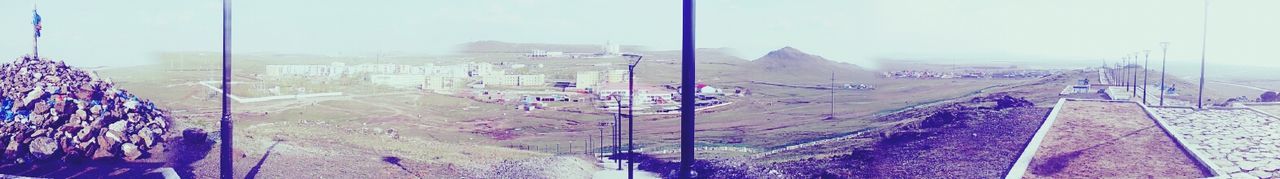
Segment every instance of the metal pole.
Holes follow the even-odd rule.
[[[33,33],[33,53],[32,55],[37,59],[39,59],[38,50],[38,40],[39,36],[35,34],[39,34],[39,29],[35,27],[40,23],[35,23],[35,19],[34,21],[35,16],[38,16],[38,12],[35,10],[38,9],[37,5],[35,1],[33,1]]]
[[[694,146],[695,138],[695,86],[696,80],[695,37],[694,14],[695,5],[694,0],[683,0],[683,11],[682,54],[681,66],[682,70],[681,83],[681,133],[680,150],[681,156],[680,169],[677,178],[686,179],[692,178],[692,164],[695,160]]]
[[[596,152],[599,153],[599,149],[604,147],[604,139],[603,141],[604,136],[603,132],[604,132],[603,128],[599,128],[599,144],[598,142],[599,147]],[[599,157],[599,154],[597,154],[597,157]]]
[[[1127,73],[1128,73],[1127,69],[1128,59],[1127,54],[1126,56],[1121,59],[1123,59],[1120,65],[1120,76],[1117,76],[1120,78],[1121,82],[1125,89],[1128,89],[1128,85]]]
[[[622,141],[621,137],[621,123],[622,113],[621,109],[622,107],[620,99],[616,98],[614,99],[617,104],[617,112],[615,116],[615,121],[614,125],[615,129],[615,138],[614,153],[613,153],[615,161],[617,165],[617,170],[622,170],[622,162],[620,157],[617,157],[621,151],[621,145]]]
[[[223,8],[222,59],[222,109],[222,117],[220,125],[220,137],[221,141],[220,150],[220,177],[224,179],[234,178],[234,172],[232,152],[233,146],[233,130],[229,99],[231,75],[231,50],[230,46],[231,38],[231,0],[223,0]]]
[[[1203,95],[1205,79],[1204,75],[1205,73],[1205,55],[1207,47],[1207,31],[1208,9],[1209,1],[1205,0],[1203,25],[1202,36],[1202,56],[1200,72],[1199,87],[1197,106],[1198,109],[1203,109]]]
[[[1162,68],[1161,72],[1160,93],[1160,97],[1159,104],[1160,106],[1164,106],[1164,98],[1165,94],[1167,91],[1165,81],[1165,77],[1167,69],[1167,48],[1169,44],[1169,42],[1163,42],[1159,45],[1161,45],[1163,53],[1162,54]]]
[[[1132,90],[1131,90],[1132,95],[1131,97],[1135,98],[1137,97],[1137,93],[1138,87],[1136,81],[1137,83],[1137,76],[1138,76],[1137,72],[1138,72],[1136,68],[1132,69],[1130,69],[1132,73],[1131,74],[1131,79],[1132,79],[1131,84]],[[1133,56],[1134,57],[1132,61],[1129,62],[1133,65],[1129,65],[1131,66],[1136,66],[1137,63],[1138,53],[1134,51]]]
[[[628,127],[627,134],[628,140],[627,161],[628,177],[629,179],[634,178],[634,135],[633,137],[634,128],[634,70],[639,61],[638,60],[630,65],[628,75],[629,75],[628,112]]]
[[[1143,93],[1143,104],[1145,104],[1149,105],[1147,98],[1149,92],[1148,87],[1149,71],[1147,67],[1149,64],[1149,58],[1150,50],[1144,50],[1144,54],[1145,58],[1143,68],[1143,82],[1144,82],[1142,87]]]

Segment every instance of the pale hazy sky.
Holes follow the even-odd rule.
[[[786,45],[836,60],[863,64],[878,58],[982,60],[1068,61],[1083,64],[1098,64],[1103,58],[1114,61],[1125,54],[1145,49],[1160,50],[1156,42],[1171,41],[1170,62],[1199,61],[1203,0],[1086,0],[1064,1],[992,0],[876,0],[872,1],[844,0],[785,1],[763,0],[704,0],[698,2],[698,46],[704,48],[728,47],[750,60]],[[647,46],[654,50],[679,49],[680,30],[680,1],[606,1],[578,0],[440,1],[403,0],[371,1],[301,0],[235,1],[234,51],[326,54],[335,55],[366,55],[380,53],[445,54],[458,44],[478,40],[521,42],[594,44],[609,42]],[[139,0],[121,4],[113,1],[40,1],[40,11],[46,22],[41,54],[84,65],[137,64],[150,62],[151,54],[164,51],[219,51],[221,0]],[[1208,56],[1213,63],[1280,65],[1269,53],[1279,49],[1280,33],[1280,1],[1258,0],[1221,0],[1211,2]],[[0,45],[0,57],[15,58],[30,51],[30,0],[0,1]]]

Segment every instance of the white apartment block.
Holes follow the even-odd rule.
[[[264,74],[269,77],[292,77],[315,78],[328,78],[359,77],[365,75],[424,75],[448,77],[467,77],[469,67],[465,64],[442,66],[436,66],[432,64],[421,66],[386,64],[364,64],[349,66],[343,63],[335,63],[328,65],[267,65]]]
[[[412,88],[421,86],[427,79],[427,75],[392,75],[379,74],[375,75],[370,75],[369,79],[372,84],[390,87],[395,88]]]
[[[545,85],[545,75],[539,74],[537,75],[493,75],[483,76],[482,80],[485,85],[512,86],[538,86]]]
[[[576,87],[581,89],[582,88],[593,88],[599,86],[601,82],[602,76],[600,71],[579,71],[575,76]]]
[[[606,78],[608,83],[619,83],[626,82],[627,76],[627,70],[609,70],[607,73]]]

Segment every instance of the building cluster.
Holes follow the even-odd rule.
[[[621,55],[621,50],[620,45],[616,44],[607,43],[602,45],[599,52],[573,52],[551,51],[537,49],[532,50],[528,53],[524,55],[527,57],[536,58],[604,58],[617,57]]]
[[[473,65],[465,64],[438,66],[431,64],[418,66],[410,65],[386,64],[370,64],[348,65],[339,62],[335,62],[328,65],[267,65],[264,73],[267,77],[278,78],[298,77],[303,78],[326,78],[330,79],[347,78],[357,78],[364,77],[368,75],[428,75],[446,77],[465,77],[469,76]]]
[[[1018,70],[1012,71],[990,72],[971,71],[959,72],[941,72],[922,70],[898,70],[900,71],[885,72],[881,75],[884,77],[893,78],[933,79],[968,79],[991,78],[1036,78],[1048,76],[1052,74],[1051,72],[1043,70]]]
[[[437,66],[433,64],[421,65],[373,64],[348,65],[336,62],[328,65],[266,65],[265,76],[271,79],[292,78],[327,79],[355,78],[365,80],[372,84],[396,88],[418,88],[432,90],[444,90],[460,86],[470,81],[479,80],[478,87],[491,86],[544,86],[546,82],[546,76],[541,74],[509,74],[499,66],[491,63],[469,63]],[[523,68],[527,65],[515,64],[510,68]]]
[[[575,87],[582,89],[595,89],[607,83],[622,83],[626,82],[628,75],[628,70],[618,70],[591,71],[580,71],[575,74]]]
[[[862,83],[853,84],[855,83],[853,83],[843,84],[843,88],[847,89],[858,90],[875,90],[876,88],[874,85]]]
[[[901,70],[899,71],[886,72],[882,75],[886,77],[899,78],[906,78],[929,79],[943,79],[966,78],[984,78],[989,75],[984,73],[978,72],[963,72],[959,73],[953,72],[940,72],[920,70]]]
[[[148,100],[141,99],[122,89],[115,88],[113,83],[98,79],[90,73],[67,66],[63,63],[29,57],[25,57],[14,62],[5,64],[0,69],[0,100],[0,147],[3,151],[0,161],[25,162],[47,159],[117,159],[134,160],[146,157],[150,149],[159,148],[170,125],[167,113]]]
[[[624,83],[609,83],[591,91],[593,99],[597,101],[596,106],[606,110],[622,108],[633,108],[637,110],[678,110],[679,104],[677,100],[678,95],[677,91],[649,86],[636,86],[634,95],[630,95],[630,89],[628,85]],[[629,101],[631,96],[634,96],[634,106]]]

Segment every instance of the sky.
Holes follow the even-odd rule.
[[[1060,61],[1100,65],[1102,60],[1117,61],[1123,56],[1144,50],[1153,50],[1152,57],[1158,59],[1161,50],[1158,42],[1171,41],[1168,54],[1170,63],[1198,62],[1200,58],[1204,15],[1204,0],[1075,0],[1071,1],[1015,0],[968,0],[964,1],[930,0],[894,0],[872,1],[820,0],[797,3],[793,1],[757,1],[699,0],[699,46],[718,46],[733,47],[747,56],[758,56],[772,49],[787,45],[832,59],[864,63],[880,59]],[[1278,66],[1280,60],[1269,53],[1280,49],[1280,20],[1279,1],[1255,0],[1210,1],[1207,58],[1215,63]]]
[[[1018,61],[1092,65],[1120,60],[1122,56],[1153,49],[1152,58],[1160,58],[1158,42],[1170,41],[1169,62],[1187,64],[1200,60],[1204,0],[1076,0],[1072,1],[1016,0],[823,0],[795,1],[751,0],[702,0],[697,2],[697,43],[700,48],[728,48],[744,59],[754,59],[774,49],[790,46],[834,60],[872,66],[878,59],[908,59],[946,62],[967,61]],[[677,50],[680,45],[680,1],[564,0],[426,1],[416,0],[356,1],[318,0],[274,0],[270,1],[236,1],[233,5],[233,51],[237,53],[294,53],[336,55],[366,55],[384,53],[425,54],[449,54],[458,44],[483,40],[543,43],[599,44],[606,42],[645,46],[653,50]],[[82,65],[127,65],[155,63],[154,54],[169,51],[219,51],[221,0],[139,0],[126,3],[95,1],[40,1],[39,6],[45,29],[41,44],[42,54]],[[1206,57],[1214,64],[1245,66],[1280,66],[1268,52],[1276,51],[1280,40],[1279,1],[1259,0],[1212,1],[1209,7],[1209,24]],[[0,45],[0,56],[16,57],[30,52],[30,0],[0,1]]]
[[[493,40],[512,42],[582,44],[603,44],[607,42],[673,49],[679,49],[680,23],[680,2],[566,0],[446,1],[396,0],[370,1],[330,0],[289,0],[247,1],[233,1],[232,48],[233,53],[281,53],[362,56],[374,54],[450,54],[460,44],[474,41]],[[138,0],[122,3],[111,1],[45,1],[38,2],[44,29],[40,44],[42,57],[58,58],[73,64],[88,66],[122,66],[157,63],[156,53],[176,51],[198,51],[217,52],[221,50],[221,0]],[[31,0],[0,0],[0,46],[0,57],[15,58],[31,52]]]

